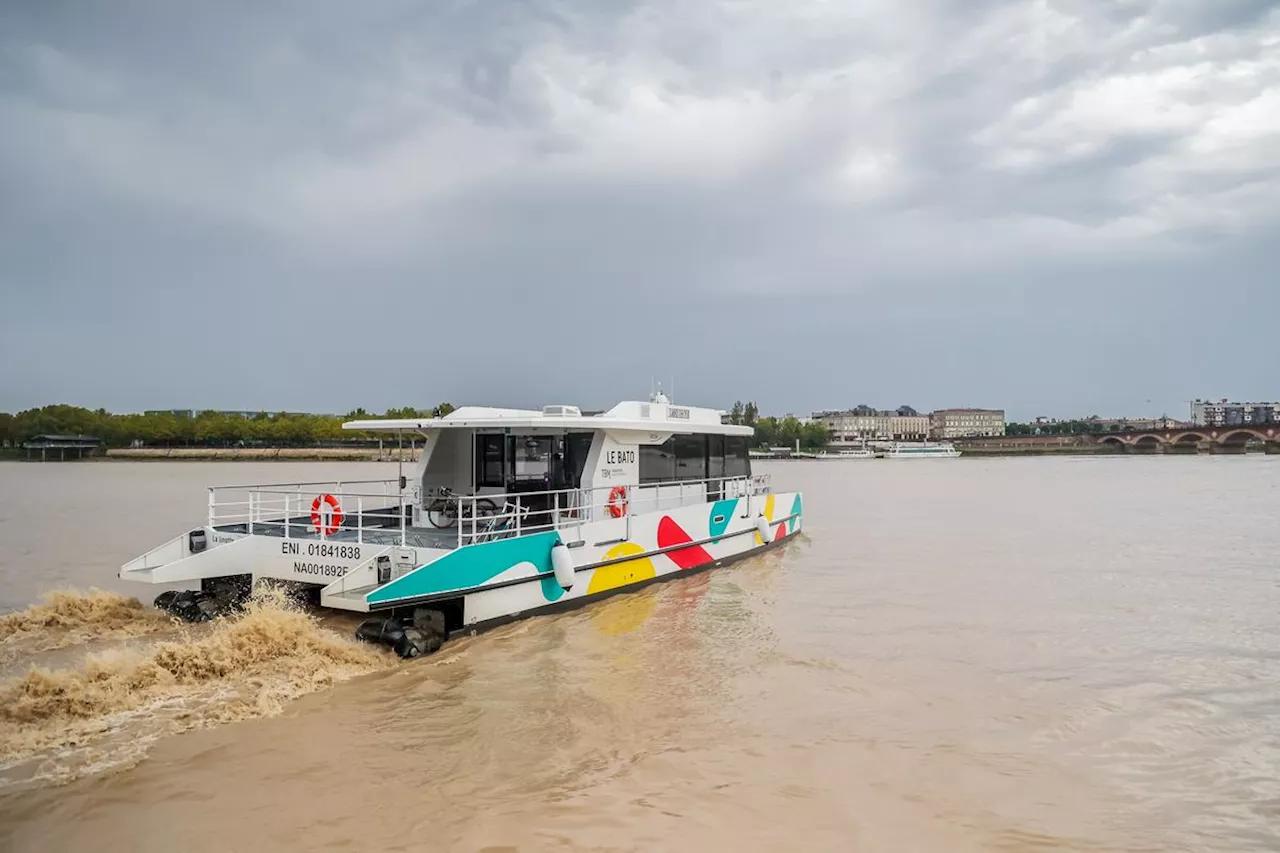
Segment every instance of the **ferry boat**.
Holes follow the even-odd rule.
[[[819,458],[826,459],[867,459],[874,458],[875,454],[873,450],[865,445],[865,443],[855,448],[838,449],[834,452],[826,450],[819,454]]]
[[[883,452],[883,458],[889,459],[912,458],[957,458],[962,454],[949,442],[942,442],[934,444],[927,443],[909,443],[895,442]]]
[[[355,632],[360,639],[385,643],[405,658],[433,652],[450,637],[479,631],[512,619],[568,607],[753,555],[788,540],[802,529],[803,506],[800,492],[775,493],[767,476],[752,473],[748,444],[753,428],[723,423],[718,409],[674,405],[661,392],[646,402],[626,401],[599,415],[584,415],[576,406],[554,405],[538,410],[462,407],[441,418],[360,420],[342,424],[349,431],[410,434],[423,440],[421,456],[408,475],[385,481],[268,484],[209,488],[206,521],[121,566],[121,579],[154,584],[200,581],[200,590],[160,593],[155,605],[189,620],[204,621],[239,605],[260,578],[302,586],[321,607],[371,614]]]

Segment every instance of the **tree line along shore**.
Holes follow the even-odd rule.
[[[340,415],[277,412],[257,414],[201,411],[187,415],[169,411],[140,414],[117,414],[67,405],[53,405],[12,414],[0,412],[0,447],[20,448],[23,443],[41,435],[90,436],[100,440],[110,456],[120,455],[115,451],[175,451],[185,449],[216,449],[241,451],[320,450],[340,451],[364,447],[377,448],[378,436],[341,429],[344,421],[381,417],[396,418],[427,418],[443,416],[455,408],[448,402],[429,409],[404,408],[387,410],[382,416],[359,409]]]
[[[234,455],[267,458],[335,457],[362,449],[375,451],[379,440],[373,435],[341,429],[344,421],[375,418],[431,418],[446,415],[456,407],[446,401],[430,409],[392,408],[379,415],[360,408],[341,415],[291,413],[196,411],[186,415],[170,411],[139,414],[118,414],[68,405],[53,405],[12,414],[0,412],[0,447],[20,448],[23,443],[41,435],[91,436],[101,441],[109,457],[154,458],[180,458],[207,457],[209,450],[237,451]],[[795,446],[797,440],[804,450],[821,450],[830,438],[821,424],[805,424],[794,418],[760,417],[754,403],[736,403],[727,416],[730,421],[755,427],[757,444]]]
[[[444,416],[456,408],[446,401],[429,409],[392,408],[379,415],[359,408],[341,415],[277,412],[256,413],[208,411],[120,414],[68,405],[52,405],[11,414],[0,412],[0,457],[21,458],[24,443],[40,435],[89,436],[101,441],[98,457],[125,459],[365,460],[402,458],[394,443],[379,435],[342,430],[343,421],[377,418],[428,418]],[[1101,431],[1087,421],[1074,421],[1043,427],[1010,422],[1006,436],[987,440],[955,440],[968,455],[1009,455],[1098,453],[1107,450],[1095,441]],[[761,416],[755,403],[738,401],[725,415],[729,422],[755,427],[754,447],[797,447],[810,454],[826,449],[831,439],[823,424],[786,417]],[[406,436],[403,459],[416,456],[416,438]]]

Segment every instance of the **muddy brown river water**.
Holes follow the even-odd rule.
[[[0,463],[0,610],[0,718],[0,851],[583,851],[590,850],[965,851],[1243,851],[1280,849],[1280,457],[1219,457],[778,462],[765,464],[777,489],[804,490],[805,535],[784,548],[755,559],[451,643],[431,658],[408,662],[350,641],[354,618],[300,613],[267,599],[241,619],[181,630],[111,593],[151,600],[158,591],[117,581],[118,564],[199,522],[209,484],[394,476],[394,466],[357,463]],[[79,589],[31,610],[46,592]]]

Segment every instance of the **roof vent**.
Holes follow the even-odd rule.
[[[551,417],[581,417],[581,412],[579,407],[567,405],[549,405],[543,407],[542,412],[544,416]]]

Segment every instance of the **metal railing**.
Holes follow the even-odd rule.
[[[219,530],[295,539],[443,548],[450,548],[542,531],[579,527],[591,521],[614,520],[624,525],[628,537],[633,516],[723,499],[750,497],[770,492],[769,474],[752,475],[636,484],[617,484],[581,489],[535,490],[497,494],[455,494],[446,489],[423,495],[417,483],[401,490],[399,480],[326,481],[209,488],[208,526]]]
[[[406,541],[408,508],[416,498],[417,488],[401,490],[399,479],[384,480],[330,481],[211,487],[208,496],[208,524],[211,528],[253,534],[280,536],[286,539],[333,539],[345,541],[397,544],[391,538],[402,544]],[[393,530],[398,536],[387,536]]]
[[[639,514],[705,503],[711,500],[747,497],[768,493],[771,487],[769,474],[746,476],[681,480],[639,484],[618,484],[580,489],[544,490],[497,494],[456,495],[444,490],[433,498],[429,495],[423,509],[424,521],[440,528],[441,524],[431,518],[432,512],[457,518],[456,524],[448,522],[447,529],[455,533],[457,546],[544,531],[570,529],[595,521],[612,520],[625,525],[625,536],[630,537],[631,518]]]

